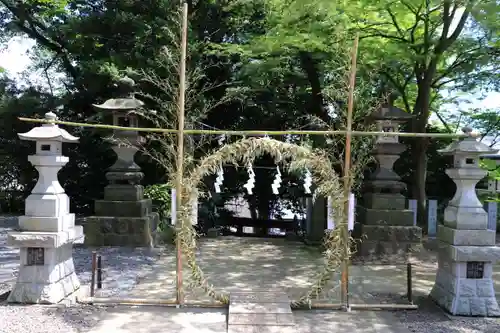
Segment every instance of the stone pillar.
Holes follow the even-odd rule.
[[[493,265],[500,257],[500,248],[495,246],[495,232],[487,229],[487,214],[477,196],[475,189],[476,184],[486,175],[486,171],[479,167],[479,156],[494,151],[486,145],[477,141],[470,128],[463,128],[464,133],[470,135],[466,138],[455,142],[439,152],[453,156],[454,167],[445,171],[455,183],[457,188],[455,195],[445,210],[444,219],[444,225],[439,225],[437,234],[438,246],[438,269],[434,286],[430,295],[438,304],[453,315],[472,316],[500,316],[500,310],[495,295],[492,277]]]
[[[313,202],[312,196],[306,198],[306,233],[305,242],[310,245],[321,245],[325,234],[327,213],[326,204],[326,198],[323,196],[317,196]],[[316,187],[313,185],[312,189],[313,193]]]
[[[19,232],[12,232],[8,234],[8,246],[20,247],[20,265],[17,280],[8,298],[8,302],[19,303],[44,303],[55,304],[67,299],[74,300],[80,285],[78,278],[75,273],[72,255],[72,243],[82,243],[84,238],[82,226],[75,226],[75,215],[69,212],[69,199],[57,179],[58,171],[69,161],[68,157],[62,156],[62,142],[78,143],[78,138],[73,136],[53,123],[48,123],[19,135],[20,139],[36,141],[36,154],[29,156],[29,160],[39,173],[38,181],[25,203],[25,216],[19,217]],[[45,115],[46,120],[52,121],[56,120],[56,115],[50,112]]]
[[[400,143],[397,136],[385,137],[381,135],[376,141],[373,153],[378,163],[377,169],[369,178],[365,185],[365,193],[363,197],[363,206],[357,208],[358,218],[361,223],[355,226],[354,236],[363,236],[358,245],[357,255],[363,260],[372,261],[407,261],[409,253],[421,245],[422,229],[413,225],[413,212],[406,208],[406,198],[400,193],[406,189],[406,185],[400,181],[400,177],[393,171],[393,166],[406,147]],[[371,116],[376,123],[378,131],[389,132],[397,132],[400,123],[410,117],[407,113],[389,104],[383,107]]]
[[[137,131],[114,130],[113,135],[106,140],[111,142],[118,159],[108,170],[106,177],[110,183],[104,188],[104,199],[95,201],[95,216],[87,217],[84,223],[86,238],[86,244],[90,246],[116,246],[149,247],[154,246],[154,234],[156,230],[159,218],[158,214],[152,211],[152,200],[144,198],[144,189],[140,182],[144,176],[140,168],[134,161],[134,156],[138,150],[137,145],[143,143],[144,139],[140,137]],[[98,110],[111,112],[113,116],[113,125],[125,127],[138,127],[138,117],[133,111],[141,107],[143,103],[133,97],[134,82],[130,79],[124,78],[119,83],[123,98],[111,99],[100,105],[93,105]]]

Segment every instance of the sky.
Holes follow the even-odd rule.
[[[7,48],[0,53],[0,66],[6,69],[11,76],[17,76],[23,71],[30,65],[31,61],[27,52],[36,44],[33,40],[26,38],[17,37],[12,39],[8,44]]]

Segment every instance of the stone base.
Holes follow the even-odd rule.
[[[500,248],[493,246],[466,246],[452,245],[447,242],[468,244],[467,237],[475,239],[472,234],[476,231],[450,229],[446,227],[440,227],[438,237],[438,269],[434,286],[430,295],[438,304],[453,315],[472,316],[500,316],[500,309],[496,300],[493,282],[493,263],[500,259]],[[468,262],[483,263],[482,273],[476,278],[468,277],[467,268]],[[481,242],[486,245],[491,242],[490,232],[484,230],[476,232],[484,238]]]
[[[406,199],[403,195],[395,193],[368,193],[363,196],[364,203],[364,207],[375,209],[397,209],[402,210],[406,209]]]
[[[220,236],[220,232],[218,228],[209,228],[206,234],[207,238],[215,238],[219,236]]]
[[[357,207],[357,211],[359,215],[359,220],[362,224],[371,225],[403,226],[413,226],[413,211],[406,209],[401,210],[387,209],[376,209],[361,207]]]
[[[85,245],[90,246],[118,246],[141,247],[154,247],[155,243],[155,235],[159,220],[159,215],[156,213],[150,213],[149,215],[140,217],[115,217],[97,216],[87,217],[83,225],[86,238]]]
[[[378,261],[382,262],[387,261],[407,262],[411,253],[421,249],[422,231],[420,227],[390,226],[361,225],[356,232],[360,237],[360,241],[357,247],[357,255],[359,260],[368,261]]]
[[[84,240],[83,228],[80,226],[74,226],[74,227],[64,231],[56,232],[36,232],[30,231],[12,232],[8,233],[7,244],[12,247],[18,247],[22,249],[29,247],[47,248],[49,249],[58,248],[64,245],[83,242]]]
[[[131,201],[105,200],[95,200],[95,212],[96,216],[105,216],[128,217],[139,217],[146,216],[152,213],[152,201],[149,199],[141,199],[143,200]]]
[[[69,299],[74,300],[80,287],[80,283],[75,272],[72,254],[72,244],[68,243],[56,248],[44,248],[44,265],[28,265],[28,261],[27,248],[21,248],[20,256],[21,260],[19,272],[16,282],[6,301],[13,303],[44,304],[56,304]]]
[[[104,196],[105,200],[114,201],[136,201],[144,199],[144,187],[141,185],[119,184],[108,184],[104,189]]]
[[[480,279],[468,279],[465,277],[458,277],[451,274],[445,269],[439,268],[437,274],[435,283],[430,294],[431,298],[444,309],[453,315],[470,316],[481,316],[496,317],[500,316],[500,308],[497,302],[493,286],[493,282],[492,277]]]

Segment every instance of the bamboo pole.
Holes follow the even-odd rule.
[[[347,135],[348,131],[352,136],[383,136],[390,137],[394,136],[405,137],[451,138],[465,138],[469,135],[461,133],[423,133],[401,132],[362,131],[332,130],[287,130],[283,131],[273,130],[212,130],[190,129],[184,129],[183,132],[186,135],[198,135],[202,134],[209,135],[218,135],[222,134],[247,136],[284,135]],[[48,121],[44,119],[27,118],[23,117],[18,117],[19,121],[38,123],[50,123],[68,126],[119,130],[130,131],[158,133],[171,134],[176,134],[179,129],[148,128],[136,127],[127,127],[111,125],[60,121]],[[479,133],[473,133],[473,136],[479,136]]]
[[[182,188],[184,167],[183,163],[184,157],[184,140],[185,106],[186,67],[187,47],[188,4],[184,2],[182,10],[181,50],[180,66],[178,112],[177,150],[177,156],[176,193],[177,231],[182,227],[182,219],[180,215],[182,207],[182,201],[183,193]],[[184,301],[183,296],[183,287],[182,266],[183,262],[182,257],[182,252],[181,241],[179,237],[176,237],[176,300],[179,305],[182,305]]]
[[[351,53],[351,66],[349,82],[349,89],[346,127],[347,131],[345,138],[345,150],[343,183],[344,187],[344,213],[347,222],[349,207],[349,197],[351,189],[351,177],[350,173],[351,165],[351,141],[352,121],[354,102],[354,90],[356,78],[357,54],[359,37],[358,34],[355,38]],[[344,238],[345,247],[344,250],[344,261],[342,269],[341,290],[341,299],[345,306],[347,311],[350,311],[349,302],[349,292],[348,288],[349,270],[349,253],[350,249],[349,236],[349,227],[348,223],[345,223]]]
[[[178,307],[179,305],[176,299],[152,299],[130,298],[116,298],[94,297],[77,297],[77,303],[84,304],[89,304],[107,306],[113,306],[120,305],[127,306],[131,305],[138,306],[150,306],[173,307]],[[380,304],[351,304],[351,308],[354,310],[417,310],[419,305],[409,304],[400,304],[382,303]],[[324,309],[333,310],[342,310],[344,304],[326,303],[313,303],[309,305],[299,306],[293,306],[292,308],[296,310]],[[183,307],[187,308],[191,308],[195,307],[200,308],[227,308],[229,304],[207,302],[203,301],[192,301],[183,303]]]
[[[95,297],[84,297],[80,298],[77,298],[77,302],[81,304],[115,305],[125,305],[148,306],[174,307],[178,307],[180,306],[177,301],[177,299],[154,299],[132,298],[117,298]],[[187,303],[185,302],[181,305],[184,307],[192,307],[215,308],[226,308],[229,306],[227,304],[219,303],[215,303],[195,301],[191,301]]]

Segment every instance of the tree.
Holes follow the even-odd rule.
[[[388,83],[401,97],[401,106],[415,116],[411,127],[412,131],[422,133],[426,131],[431,111],[440,116],[435,103],[439,101],[441,89],[462,89],[467,90],[478,85],[498,84],[499,64],[497,29],[498,6],[495,1],[426,1],[416,0],[386,1],[372,2],[363,1],[350,2],[345,6],[346,13],[356,25],[355,29],[362,34],[363,46],[361,53],[365,55],[364,61],[376,62],[379,58],[386,57],[385,68],[382,72]],[[425,192],[427,157],[426,152],[429,145],[429,138],[414,139],[412,147],[415,170],[413,197],[419,201],[418,216],[425,217]],[[445,128],[450,126],[443,121]]]

